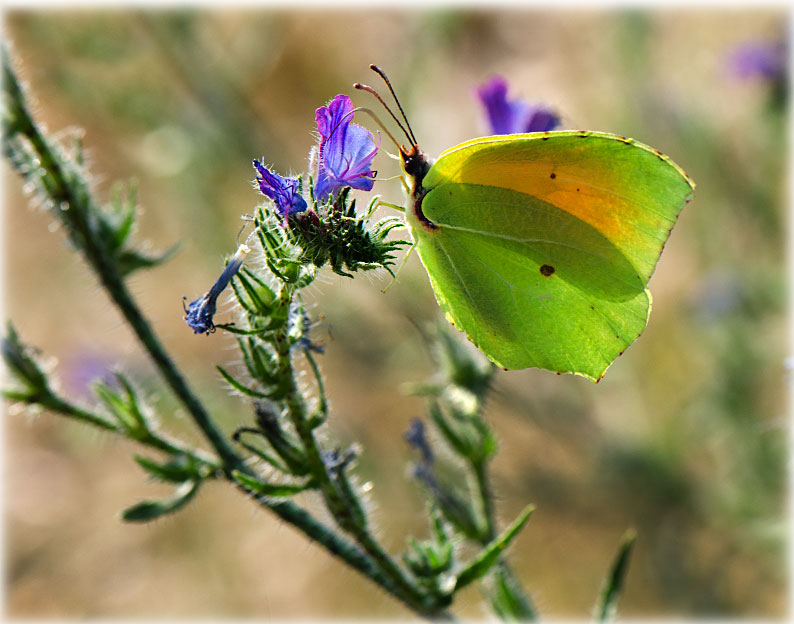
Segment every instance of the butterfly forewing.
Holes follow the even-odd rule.
[[[561,132],[477,139],[444,152],[423,180],[422,214],[437,227],[431,229],[413,222],[418,248],[438,301],[450,321],[465,333],[492,361],[505,368],[539,367],[557,372],[572,372],[596,380],[602,377],[607,367],[644,330],[650,310],[650,296],[646,287],[675,219],[692,192],[693,184],[676,165],[650,148],[610,134]]]

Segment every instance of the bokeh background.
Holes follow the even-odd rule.
[[[360,106],[374,103],[350,88],[354,81],[378,83],[366,67],[374,61],[388,71],[424,149],[431,155],[486,130],[472,89],[496,72],[507,77],[515,94],[557,108],[566,128],[603,130],[634,137],[671,155],[698,183],[695,199],[683,212],[651,284],[655,307],[645,335],[614,364],[601,384],[535,370],[498,373],[488,415],[502,446],[493,467],[499,516],[504,524],[529,501],[538,507],[510,557],[544,616],[586,618],[624,529],[636,527],[638,539],[621,608],[624,617],[783,617],[787,612],[786,527],[786,295],[785,264],[787,137],[786,77],[736,71],[736,47],[751,40],[774,45],[786,41],[788,16],[784,9],[632,10],[383,10],[330,8],[300,10],[59,10],[6,12],[4,30],[37,103],[36,112],[52,131],[81,128],[100,196],[107,197],[115,181],[136,180],[142,211],[138,236],[156,250],[181,242],[180,253],[160,269],[135,275],[131,286],[168,347],[227,429],[251,422],[250,408],[227,392],[213,367],[236,360],[229,335],[196,336],[182,323],[182,299],[205,292],[234,248],[242,216],[257,203],[250,160],[259,156],[283,173],[303,171],[313,141],[314,110],[339,92],[349,92]],[[123,525],[117,513],[138,500],[166,494],[132,463],[133,446],[49,415],[24,413],[10,405],[5,425],[5,607],[7,617],[110,618],[252,617],[293,618],[408,617],[399,605],[296,533],[222,484],[212,484],[183,512],[146,526]],[[432,363],[414,323],[433,323],[439,315],[422,266],[413,256],[386,295],[387,275],[351,280],[327,273],[312,290],[315,338],[327,346],[322,362],[332,403],[331,438],[363,444],[360,478],[374,483],[371,498],[379,533],[393,552],[401,550],[409,533],[425,535],[420,491],[407,475],[411,455],[400,435],[424,409],[421,399],[404,395],[403,385],[433,375]],[[120,364],[141,385],[168,429],[199,442],[84,264],[69,251],[51,216],[28,207],[20,183],[4,166],[6,309],[23,337],[52,358],[64,392],[91,402],[88,382]],[[485,616],[475,587],[461,596],[459,614]],[[381,181],[375,189],[389,201],[401,202],[398,182]],[[398,173],[396,163],[380,154],[379,179]]]

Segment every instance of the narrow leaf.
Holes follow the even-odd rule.
[[[182,483],[189,480],[200,478],[196,464],[190,458],[185,455],[173,456],[165,463],[160,463],[143,456],[135,455],[134,459],[144,470],[157,480],[175,483]]]
[[[267,315],[270,310],[270,306],[266,305],[253,285],[242,272],[241,272],[236,275],[235,279],[238,280],[245,291],[251,304],[256,311],[256,314],[263,316]]]
[[[218,364],[216,368],[231,386],[243,394],[258,398],[268,398],[268,395],[264,394],[246,386],[234,378],[220,366]]]
[[[118,212],[122,217],[116,229],[116,234],[114,243],[117,248],[121,248],[127,240],[132,231],[136,219],[137,195],[137,188],[133,183],[128,186],[126,201],[121,199],[121,186],[118,187],[118,196],[114,203]]]
[[[177,511],[186,505],[195,495],[198,489],[200,482],[191,480],[183,483],[178,487],[173,496],[165,499],[150,501],[144,501],[130,507],[122,512],[122,519],[127,522],[147,522]]]
[[[624,534],[617,554],[612,564],[608,577],[606,578],[594,610],[595,619],[599,622],[609,622],[613,621],[617,612],[617,603],[620,597],[626,577],[630,557],[636,538],[635,530],[629,530]]]
[[[531,601],[523,590],[515,577],[508,570],[505,566],[498,565],[490,580],[487,596],[492,608],[499,618],[504,621],[522,622],[536,620],[537,614]]]
[[[127,276],[136,270],[155,267],[169,260],[179,249],[179,243],[159,255],[153,255],[143,254],[137,251],[131,250],[123,250],[117,254],[116,259],[118,269],[123,276]]]
[[[459,432],[454,424],[450,423],[447,417],[437,401],[433,401],[429,403],[428,410],[432,419],[442,434],[444,438],[457,453],[464,457],[470,457],[473,450],[471,441]]]
[[[465,568],[458,574],[455,588],[456,592],[472,582],[483,577],[498,560],[501,554],[518,534],[525,525],[534,509],[531,505],[526,507],[515,521],[499,536],[489,543],[477,557]]]
[[[288,497],[306,490],[316,488],[316,483],[312,479],[302,484],[278,484],[268,483],[260,480],[236,470],[234,470],[231,475],[238,483],[251,492],[260,495],[275,497]]]

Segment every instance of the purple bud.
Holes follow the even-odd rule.
[[[286,219],[292,215],[307,210],[307,204],[299,191],[299,181],[295,178],[284,178],[272,172],[255,160],[252,164],[258,173],[257,180],[260,192],[274,201],[277,213]]]

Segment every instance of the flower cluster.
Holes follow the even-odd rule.
[[[336,198],[341,190],[348,187],[368,191],[372,189],[376,172],[371,169],[372,162],[380,146],[368,130],[352,122],[355,110],[349,96],[339,94],[327,105],[316,109],[315,117],[320,140],[316,150],[318,155],[316,177],[312,200],[314,204],[324,204]],[[307,210],[308,205],[301,192],[301,178],[284,178],[265,167],[254,159],[253,164],[258,174],[256,179],[261,193],[274,201],[276,212],[287,222],[289,217]]]

